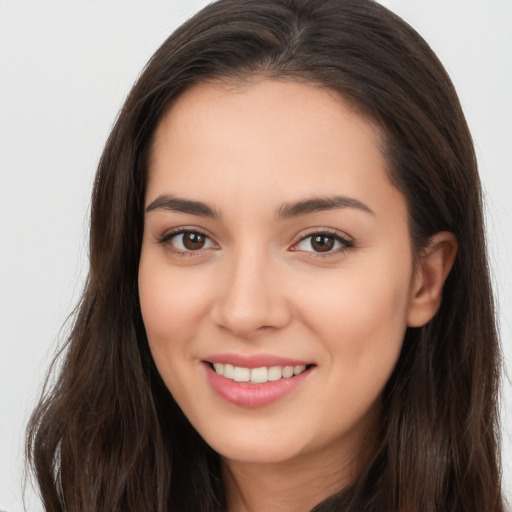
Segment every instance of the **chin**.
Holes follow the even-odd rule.
[[[274,436],[269,437],[247,432],[247,435],[242,436],[238,435],[220,439],[204,439],[222,458],[242,463],[261,464],[272,464],[285,462],[294,459],[300,455],[305,447],[300,447],[290,440],[285,438],[286,434],[281,438]]]

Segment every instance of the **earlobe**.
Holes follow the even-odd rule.
[[[412,283],[410,300],[407,321],[407,325],[411,327],[419,327],[427,323],[436,313],[441,303],[443,286],[453,265],[457,251],[457,240],[451,232],[439,232],[432,237],[427,247],[420,253],[416,271]]]

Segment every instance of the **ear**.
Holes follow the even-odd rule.
[[[427,323],[436,313],[441,303],[443,285],[453,265],[457,251],[457,242],[455,236],[449,232],[441,232],[434,235],[425,249],[420,252],[416,270],[413,278],[407,319],[407,325],[411,327],[420,327]]]

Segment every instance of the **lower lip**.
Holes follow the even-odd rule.
[[[261,407],[274,402],[284,397],[301,385],[311,372],[312,367],[307,369],[303,372],[296,376],[268,382],[260,384],[253,384],[246,382],[238,382],[224,377],[216,373],[208,363],[204,363],[206,370],[207,379],[213,390],[223,398],[229,402],[240,406],[252,408]]]

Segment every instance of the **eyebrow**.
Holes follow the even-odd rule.
[[[221,216],[214,208],[203,202],[180,198],[166,194],[161,194],[145,208],[146,213],[156,210],[165,210],[195,215],[198,216],[208,217],[217,219]]]
[[[276,215],[277,219],[282,220],[286,220],[291,218],[323,211],[345,208],[353,208],[375,216],[373,211],[366,205],[357,199],[344,196],[332,196],[330,197],[318,197],[292,202],[285,203],[277,210]],[[165,210],[212,218],[216,219],[220,218],[220,213],[214,208],[203,202],[181,198],[171,195],[161,194],[147,206],[146,212],[150,212],[156,210]]]
[[[321,197],[308,199],[290,203],[284,203],[279,209],[276,214],[278,219],[284,220],[303,215],[329,210],[345,208],[353,208],[375,216],[375,213],[366,205],[357,199],[344,196],[333,196],[329,197]]]

